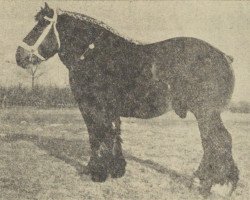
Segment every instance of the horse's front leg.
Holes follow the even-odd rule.
[[[90,106],[89,104],[83,103],[79,103],[79,108],[84,119],[88,132],[91,152],[90,159],[88,165],[92,180],[96,182],[103,182],[107,179],[108,173],[107,163],[106,163],[105,159],[101,153],[101,147],[104,142],[105,137],[107,132],[109,132],[111,126],[107,119],[107,115],[104,109],[97,108],[97,106]]]
[[[97,182],[101,182],[105,181],[109,172],[113,178],[124,176],[126,163],[122,153],[121,139],[120,134],[121,133],[120,126],[121,122],[119,117],[111,117],[108,112],[104,109],[98,109],[94,107],[89,107],[80,105],[80,110],[82,114],[86,124],[88,131],[89,135],[89,139],[91,150],[91,156],[88,165],[91,174],[92,180]]]
[[[89,135],[89,139],[91,151],[90,159],[88,165],[89,170],[91,175],[91,179],[95,182],[103,182],[107,179],[108,173],[107,166],[104,158],[100,153],[101,144],[103,143],[105,136],[105,130],[107,129],[104,125],[99,123],[100,122],[95,122],[95,118],[94,120],[91,115],[85,115],[84,117],[85,123],[87,127]]]
[[[103,150],[103,154],[106,158],[109,173],[110,173],[112,178],[118,178],[122,177],[125,173],[126,162],[123,155],[122,151],[122,147],[121,142],[122,144],[121,134],[121,130],[120,128],[121,124],[120,117],[116,117],[115,119],[111,121],[111,127],[110,131],[107,132],[104,141],[104,143],[107,148]]]

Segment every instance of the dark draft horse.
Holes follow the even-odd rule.
[[[199,178],[202,194],[209,194],[212,186],[216,184],[232,183],[231,193],[236,188],[239,177],[239,171],[232,157],[232,139],[230,134],[224,126],[220,114],[230,99],[234,88],[234,75],[231,68],[232,58],[205,42],[194,38],[184,37],[174,38],[151,44],[142,44],[125,38],[103,23],[85,15],[72,12],[51,9],[46,3],[44,7],[35,16],[37,24],[23,40],[22,44],[16,50],[16,60],[18,65],[25,68],[30,64],[37,64],[52,57],[57,53],[64,65],[68,68],[70,85],[75,98],[78,104],[88,130],[91,149],[91,155],[88,165],[93,181],[104,182],[109,174],[114,178],[122,177],[125,172],[126,162],[122,153],[121,138],[121,122],[120,117],[132,117],[148,119],[162,115],[167,111],[169,102],[176,114],[182,118],[186,117],[187,111],[192,112],[197,120],[201,136],[204,153],[199,167],[193,175]]]

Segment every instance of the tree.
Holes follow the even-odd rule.
[[[29,66],[28,64],[27,71],[30,74],[31,78],[31,86],[32,90],[34,89],[35,85],[35,81],[37,81],[41,76],[45,74],[45,71],[42,71],[40,67],[40,65],[34,65],[30,64]]]
[[[37,64],[35,65],[34,65],[31,64],[27,66],[26,71],[29,73],[22,73],[22,71],[17,70],[17,76],[21,77],[23,79],[30,78],[31,82],[31,86],[32,90],[34,89],[36,81],[43,75],[44,75],[46,71],[45,67]],[[16,65],[16,63],[8,60],[7,60],[4,62],[11,64]]]

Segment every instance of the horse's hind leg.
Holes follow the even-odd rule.
[[[204,154],[199,167],[194,175],[200,179],[202,188],[201,187],[201,192],[205,195],[209,195],[211,187],[215,184],[223,184],[231,182],[233,191],[236,187],[237,183],[239,179],[239,171],[233,159],[232,154],[232,139],[230,134],[224,126],[219,112],[215,111],[212,112],[202,112],[198,115],[196,115],[198,122],[199,129],[201,134],[202,143]]]

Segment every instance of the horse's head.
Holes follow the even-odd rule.
[[[16,53],[16,61],[19,66],[26,68],[30,64],[38,64],[43,61],[48,59],[53,56],[57,53],[60,47],[60,42],[58,33],[56,28],[57,18],[57,12],[49,7],[47,3],[45,3],[45,7],[40,10],[35,16],[35,20],[37,23],[27,36],[23,39],[23,43],[18,46]]]

